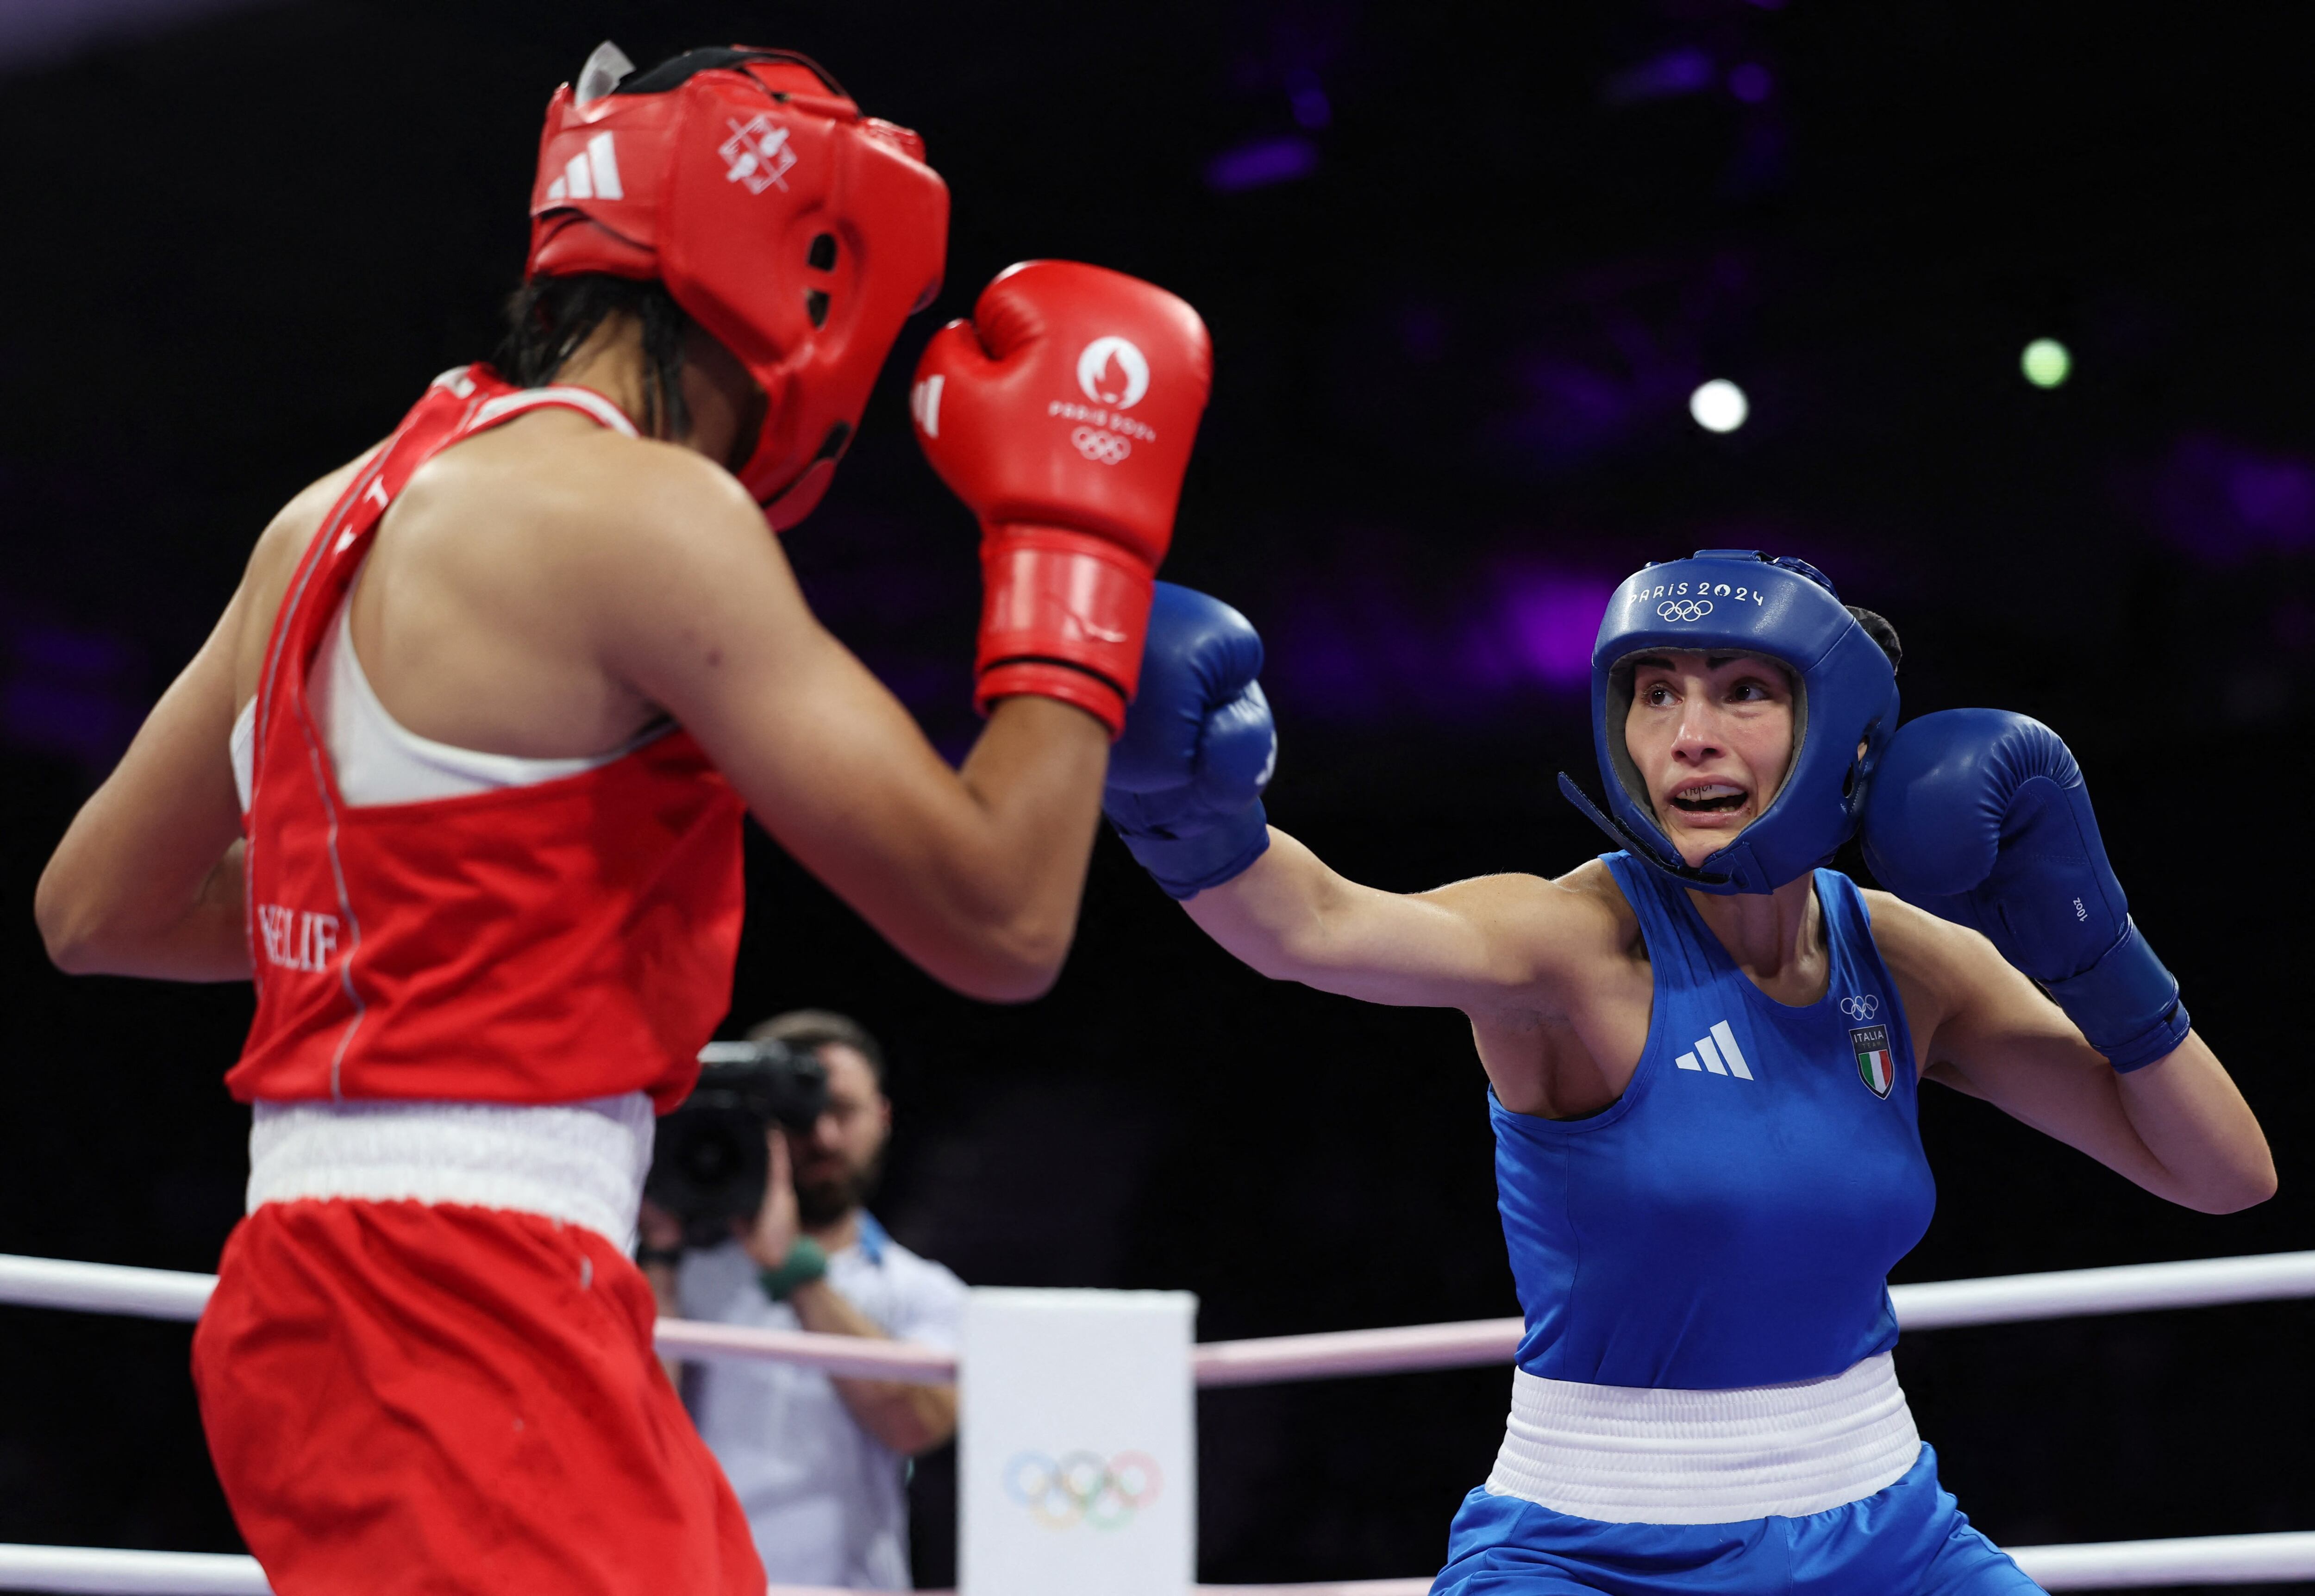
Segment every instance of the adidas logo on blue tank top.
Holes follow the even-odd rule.
[[[1674,1061],[1680,1069],[1727,1076],[1748,1081],[1754,1079],[1729,1024],[1722,1020],[1710,1026],[1709,1034],[1696,1041],[1693,1051],[1681,1053]]]

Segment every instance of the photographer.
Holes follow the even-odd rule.
[[[962,1317],[966,1288],[950,1271],[897,1245],[864,1206],[880,1177],[892,1116],[878,1042],[850,1018],[809,1009],[784,1015],[754,1028],[749,1042],[785,1043],[792,1058],[815,1060],[825,1073],[824,1102],[773,1110],[762,1199],[751,1218],[709,1219],[729,1232],[719,1238],[657,1201],[643,1204],[642,1260],[666,1315],[730,1324],[954,1345]],[[741,1501],[771,1583],[900,1590],[909,1587],[905,1459],[946,1443],[957,1427],[954,1388],[836,1377],[785,1364],[717,1362],[690,1366],[680,1386],[700,1431]],[[816,1077],[795,1090],[816,1095]]]

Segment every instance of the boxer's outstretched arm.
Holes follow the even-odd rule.
[[[736,483],[704,462],[667,449],[625,477],[569,544],[576,590],[608,671],[679,719],[700,741],[770,834],[906,955],[953,989],[990,1000],[1024,1000],[1042,993],[1057,976],[1073,935],[1108,753],[1107,730],[1091,713],[1044,697],[1004,698],[961,770],[949,768],[900,704],[811,616],[780,547]]]
[[[1479,877],[1415,894],[1397,894],[1361,885],[1336,873],[1299,841],[1272,827],[1268,849],[1246,871],[1184,901],[1190,917],[1235,956],[1266,976],[1299,981],[1320,989],[1389,1006],[1450,1007],[1482,1015],[1556,991],[1583,964],[1616,944],[1614,911],[1582,887],[1517,873]]]
[[[2263,1201],[2277,1189],[2274,1161],[2257,1119],[2213,1051],[2195,1033],[2159,1062],[2119,1075],[2065,1015],[1980,935],[1877,891],[1868,893],[1876,943],[1906,989],[1908,1016],[1928,1060],[1921,1077],[1985,1099],[2013,1117],[2087,1154],[2158,1196],[2204,1212],[2230,1212]]]
[[[1512,874],[1483,877],[1406,896],[1361,886],[1330,869],[1299,841],[1267,825],[1260,796],[1276,766],[1277,743],[1270,706],[1257,681],[1264,649],[1248,618],[1212,596],[1163,581],[1156,583],[1140,691],[1109,762],[1106,809],[1122,838],[1162,889],[1227,950],[1263,974],[1380,1004],[1460,1008],[1475,1017],[1532,1014],[1624,939],[1616,917],[1621,901],[1601,867],[1587,866],[1560,882]]]

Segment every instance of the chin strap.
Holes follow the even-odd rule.
[[[1612,841],[1665,874],[1707,889],[1727,885],[1733,878],[1725,873],[1710,872],[1692,867],[1676,856],[1667,860],[1659,846],[1628,829],[1597,806],[1569,775],[1563,771],[1557,776],[1560,794],[1605,833]]]

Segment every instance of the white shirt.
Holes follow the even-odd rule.
[[[909,1589],[905,1460],[856,1424],[826,1374],[785,1363],[696,1363],[687,1373],[684,1390],[701,1434],[721,1463],[746,1513],[770,1583],[878,1590]],[[967,1289],[952,1272],[899,1246],[864,1211],[858,1244],[830,1255],[827,1278],[832,1288],[896,1339],[954,1349],[960,1334]],[[705,1321],[789,1330],[802,1328],[794,1308],[764,1296],[755,1264],[736,1239],[712,1249],[687,1251],[677,1278],[682,1316]]]

